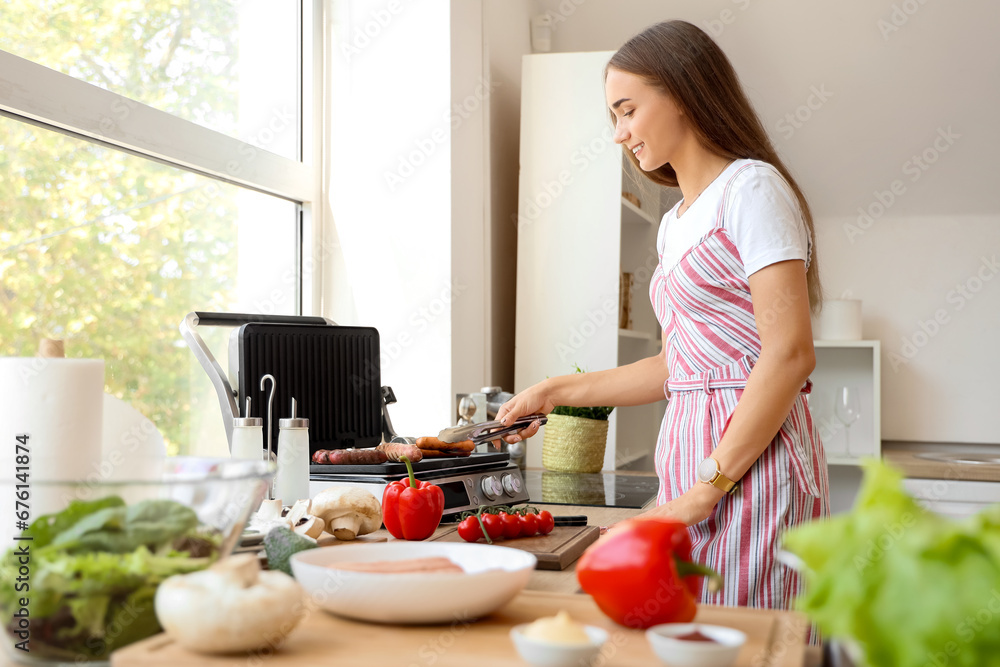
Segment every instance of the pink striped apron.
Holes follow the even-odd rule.
[[[666,336],[666,352],[670,378],[663,389],[669,400],[657,443],[655,465],[660,481],[657,504],[664,504],[696,484],[696,466],[717,446],[761,349],[748,282],[740,255],[725,225],[725,205],[733,178],[750,164],[737,169],[725,187],[715,227],[691,247],[673,267],[656,266],[650,285],[651,302]],[[725,578],[723,591],[713,594],[703,590],[701,599],[704,603],[787,609],[801,588],[797,574],[774,560],[783,531],[790,527],[828,514],[828,482],[825,455],[805,397],[812,384],[807,383],[775,438],[742,479],[736,492],[721,499],[708,519],[690,527],[694,559],[715,569]]]

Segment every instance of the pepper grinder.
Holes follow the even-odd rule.
[[[292,505],[298,500],[309,498],[309,438],[308,433],[309,419],[296,417],[297,404],[294,396],[291,400],[291,417],[279,419],[278,450],[274,497],[280,499],[283,505]]]
[[[251,406],[251,397],[247,396],[246,401],[245,416],[233,419],[233,429],[231,453],[231,458],[238,459],[262,460],[263,419],[259,417],[255,418],[250,416]]]

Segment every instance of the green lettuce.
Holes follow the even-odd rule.
[[[901,473],[875,460],[864,463],[864,478],[858,500],[850,513],[798,527],[785,536],[784,547],[804,561],[805,590],[796,603],[827,636],[854,640],[871,666],[914,667],[981,667],[1000,664],[1000,506],[992,506],[967,521],[953,521],[924,510],[903,490]]]
[[[17,591],[13,585],[0,587],[0,610],[7,620],[19,607],[20,597],[27,597],[31,621],[31,655],[66,660],[107,658],[112,650],[161,631],[152,605],[157,585],[169,576],[201,570],[209,565],[218,554],[220,538],[201,529],[196,515],[190,508],[170,500],[146,500],[127,507],[120,498],[113,497],[91,502],[73,502],[62,512],[38,518],[25,532],[33,540],[19,542],[30,549],[30,591]],[[19,575],[17,555],[12,548],[0,561],[0,580],[11,582]],[[198,549],[197,557],[187,548]]]

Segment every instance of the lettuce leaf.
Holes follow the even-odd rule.
[[[991,507],[966,522],[952,521],[924,510],[903,490],[901,473],[876,460],[864,463],[864,480],[855,507],[847,514],[802,526],[786,534],[784,547],[805,561],[805,590],[796,604],[830,637],[851,638],[862,649],[870,665],[899,667],[1000,665],[1000,506]]]
[[[146,500],[127,507],[120,498],[112,497],[90,502],[73,502],[62,512],[38,518],[24,533],[34,538],[18,545],[30,548],[30,591],[18,591],[14,585],[0,586],[0,610],[7,619],[19,606],[20,597],[27,597],[33,628],[32,650],[40,655],[67,660],[82,658],[106,658],[110,651],[160,631],[152,603],[158,584],[170,576],[205,569],[219,553],[219,537],[200,528],[197,516],[190,508],[170,500]],[[16,582],[20,565],[13,548],[0,559],[0,581]],[[177,545],[191,545],[207,555],[198,557]]]

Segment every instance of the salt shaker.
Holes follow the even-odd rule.
[[[242,459],[261,460],[263,456],[263,419],[250,417],[251,399],[248,395],[246,399],[245,417],[233,419],[233,426],[231,450],[231,457],[235,459]]]
[[[297,500],[309,498],[309,438],[308,433],[309,419],[296,417],[297,404],[296,399],[291,398],[291,416],[279,420],[277,463],[274,497],[281,499],[283,505],[292,505]]]

